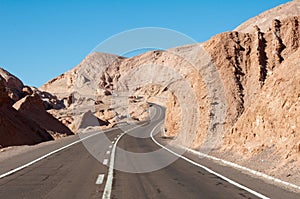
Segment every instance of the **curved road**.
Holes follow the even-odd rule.
[[[164,109],[153,104],[153,117],[151,121],[138,126],[130,124],[102,132],[91,132],[80,135],[82,142],[77,135],[44,145],[35,150],[14,156],[0,163],[0,199],[37,198],[76,198],[80,199],[87,198],[124,198],[128,199],[157,198],[245,198],[300,198],[300,195],[272,185],[231,168],[217,164],[209,160],[197,157],[186,152],[181,156],[176,154],[182,152],[180,149],[167,147],[169,149],[161,148],[169,143],[169,140],[163,139],[159,131],[159,124],[164,120]],[[207,168],[216,173],[208,172]],[[172,162],[164,166],[168,161]]]

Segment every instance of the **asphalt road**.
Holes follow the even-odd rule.
[[[300,195],[275,186],[231,168],[220,165],[205,159],[200,159],[184,151],[182,155],[195,163],[195,164],[177,156],[162,148],[154,140],[166,146],[170,140],[163,139],[159,133],[159,124],[164,118],[164,110],[156,105],[151,122],[138,126],[131,124],[103,132],[91,132],[78,136],[70,137],[44,146],[36,150],[14,156],[0,163],[0,199],[37,198],[53,198],[57,199],[64,198],[124,198],[128,199],[159,198],[245,198],[261,198],[265,197],[276,198],[300,198]],[[37,159],[45,154],[49,154],[43,158],[7,176],[3,174]],[[198,164],[204,165],[219,174],[233,180],[229,182],[201,168]],[[168,148],[177,153],[183,152],[175,147]],[[49,153],[68,145],[69,146],[50,154]],[[80,136],[84,141],[78,141]],[[151,133],[156,135],[150,137]]]

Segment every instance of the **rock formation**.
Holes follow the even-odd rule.
[[[115,60],[121,59],[123,58],[112,54],[99,53],[96,52],[89,55],[77,66],[71,70],[48,82],[40,88],[41,92],[47,93],[51,93],[61,99],[66,109],[52,110],[48,111],[73,131],[77,131],[79,128],[82,115],[90,111],[94,114],[96,114],[94,105],[98,103],[96,97],[99,93],[103,93],[104,91],[99,89],[98,85],[98,81],[101,77],[105,69]],[[105,124],[109,124],[109,120],[113,118],[105,119],[105,117],[103,123],[101,121],[101,125]],[[109,110],[109,105],[102,109],[103,110]],[[99,121],[104,118],[98,118]],[[101,114],[98,110],[98,115]]]
[[[15,102],[16,101],[23,97],[22,91],[23,86],[24,87],[23,83],[18,78],[11,74],[9,72],[2,68],[0,68],[0,74],[5,81],[4,80],[4,84],[8,92],[9,97]]]
[[[298,167],[300,160],[299,156],[300,152],[300,134],[299,130],[300,112],[300,65],[299,63],[300,49],[288,57],[282,64],[275,69],[273,75],[267,79],[262,90],[255,101],[249,106],[231,129],[226,135],[222,146],[224,150],[236,153],[247,160],[253,160],[253,157],[258,156],[261,164],[265,164],[268,171],[273,175],[284,174],[288,170],[289,174],[295,176],[299,172]]]
[[[279,176],[283,179],[296,181],[298,169],[296,165],[299,164],[299,143],[297,123],[300,110],[298,105],[299,101],[299,79],[298,81],[299,66],[298,62],[299,58],[299,16],[284,17],[282,20],[274,19],[265,33],[260,27],[256,26],[252,33],[233,32],[223,33],[214,37],[209,41],[205,43],[205,48],[211,56],[221,75],[225,89],[227,110],[227,120],[225,125],[224,138],[220,145],[222,150],[216,154],[230,160],[244,164],[255,169],[262,169],[272,175]],[[286,103],[288,104],[288,108],[284,109]],[[298,4],[297,0],[294,4]]]
[[[214,154],[234,161],[238,159],[241,164],[260,161],[266,162],[271,161],[272,168],[268,172],[278,176],[277,170],[288,171],[282,167],[284,163],[287,168],[294,168],[294,174],[300,171],[292,166],[299,163],[299,136],[298,127],[300,111],[299,106],[299,80],[297,76],[300,68],[297,62],[299,58],[299,37],[300,1],[296,0],[275,8],[247,21],[234,31],[222,33],[201,44],[194,44],[161,51],[154,51],[130,58],[126,58],[100,53],[93,53],[74,69],[47,83],[41,89],[55,94],[68,101],[64,110],[69,116],[70,125],[74,125],[74,115],[80,115],[88,111],[86,107],[93,108],[92,113],[97,117],[111,124],[118,122],[122,118],[133,118],[140,121],[147,118],[147,106],[138,106],[139,102],[135,99],[143,99],[148,102],[158,103],[166,107],[165,135],[175,137],[179,144],[208,152],[212,149]],[[129,107],[142,107],[144,111],[138,108],[134,111],[128,111]]]
[[[12,108],[10,104],[11,100],[9,96],[4,78],[0,77],[0,143],[1,147],[5,147],[13,145],[23,145],[27,144],[30,145],[39,143],[44,141],[53,140],[52,136],[44,129],[40,127],[40,126],[30,119],[25,117],[13,108]]]
[[[65,136],[73,134],[71,130],[60,122],[44,109],[43,101],[41,99],[38,94],[32,94],[34,95],[29,95],[16,102],[13,106],[20,114],[27,118],[29,118],[34,121],[41,127],[47,130],[47,132],[51,134],[54,138],[59,137]]]
[[[0,110],[0,145],[3,147],[14,145],[35,144],[45,141],[52,140],[55,138],[73,134],[69,129],[50,114],[46,112],[45,108],[60,108],[64,107],[58,98],[46,92],[42,92],[37,89],[23,85],[22,81],[4,69],[0,68]]]

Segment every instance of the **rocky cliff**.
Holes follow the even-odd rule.
[[[297,75],[300,69],[298,64],[299,60],[299,16],[294,16],[290,17],[286,17],[282,20],[274,19],[265,32],[258,26],[254,26],[252,33],[234,32],[223,33],[214,37],[209,41],[205,43],[205,48],[211,56],[218,69],[223,81],[226,95],[227,115],[227,120],[225,125],[224,138],[220,144],[221,152],[217,154],[240,164],[244,164],[255,169],[260,169],[266,171],[270,174],[296,182],[299,170],[296,165],[299,164],[299,143],[297,123],[300,110],[298,105],[299,101],[299,83]],[[288,104],[288,108],[284,109],[286,103]]]
[[[299,130],[300,114],[300,66],[299,62],[300,50],[298,50],[292,54],[279,66],[275,69],[273,75],[267,79],[260,93],[255,100],[244,112],[238,120],[225,136],[222,147],[224,151],[234,153],[241,157],[250,168],[257,164],[263,170],[268,172],[273,175],[280,175],[288,180],[292,177],[296,184],[299,171],[300,155],[300,134]]]

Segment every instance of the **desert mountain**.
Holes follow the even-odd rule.
[[[235,31],[222,33],[213,37],[205,43],[189,45],[163,51],[154,51],[130,58],[126,58],[100,53],[94,53],[88,56],[77,67],[42,86],[41,90],[53,93],[65,99],[65,112],[53,110],[54,114],[70,125],[74,125],[77,115],[84,114],[93,107],[92,113],[99,119],[112,125],[129,115],[137,120],[148,119],[146,102],[153,102],[163,105],[167,108],[165,126],[165,135],[175,137],[179,144],[204,150],[210,147],[216,155],[259,169],[262,162],[269,162],[272,168],[266,171],[278,177],[294,168],[290,176],[296,176],[300,169],[294,165],[299,164],[299,117],[300,113],[299,104],[299,80],[297,76],[299,72],[299,11],[300,1],[293,1],[263,13],[239,26]],[[75,105],[82,109],[78,113],[72,109]],[[62,119],[66,113],[69,115]]]
[[[118,60],[123,58],[116,55],[111,54],[94,52],[87,56],[79,65],[67,72],[48,82],[39,89],[43,92],[50,93],[54,95],[59,97],[64,103],[64,105],[68,108],[64,109],[54,110],[53,109],[48,111],[57,118],[64,124],[74,131],[77,131],[80,127],[85,126],[82,121],[85,121],[86,115],[89,111],[95,112],[93,108],[97,100],[96,97],[97,95],[102,94],[103,91],[99,89],[97,80],[99,80],[103,74],[103,72],[113,61]],[[102,113],[101,111],[102,116],[98,121],[105,126],[104,124],[109,124],[109,120],[113,119],[115,115],[112,116],[108,105]]]
[[[87,56],[79,65],[67,72],[48,82],[41,87],[41,90],[45,90],[57,96],[62,99],[68,99],[73,94],[77,92],[84,92],[87,96],[91,96],[95,95],[95,91],[97,91],[98,85],[97,81],[101,77],[103,72],[114,60],[119,59],[123,59],[116,55],[94,52]]]

